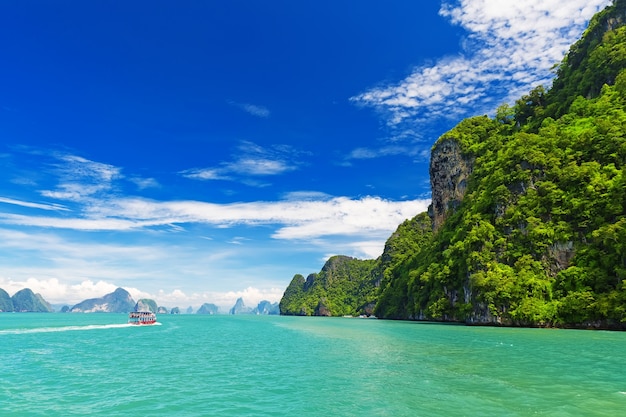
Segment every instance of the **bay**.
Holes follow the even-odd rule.
[[[0,416],[66,416],[85,415],[108,416],[447,416],[618,416],[626,411],[626,333],[617,332],[479,327],[365,319],[265,316],[159,315],[159,326],[126,326],[126,314],[59,314],[4,313],[0,315]]]

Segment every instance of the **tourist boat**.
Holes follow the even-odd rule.
[[[150,311],[136,311],[134,312],[130,312],[129,315],[128,323],[134,325],[152,325],[156,323],[156,314]]]

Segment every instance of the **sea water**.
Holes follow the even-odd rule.
[[[156,326],[128,326],[124,314],[18,314],[0,313],[0,416],[446,416],[626,416],[626,333],[616,332],[476,327],[367,319],[255,316],[160,315]]]

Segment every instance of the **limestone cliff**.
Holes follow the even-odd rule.
[[[450,212],[458,207],[463,199],[467,189],[467,181],[472,172],[474,160],[473,157],[462,152],[460,143],[454,138],[444,138],[436,143],[431,153],[430,170],[430,178],[432,194],[432,202],[429,208],[429,215],[432,219],[434,232],[438,230],[445,220]]]

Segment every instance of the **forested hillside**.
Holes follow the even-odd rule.
[[[617,1],[613,6],[596,16],[582,40],[576,43],[560,67],[551,90],[536,89],[518,101],[514,107],[502,106],[494,119],[479,117],[463,121],[434,145],[433,155],[445,140],[455,140],[466,159],[474,161],[461,205],[449,208],[446,219],[431,241],[407,262],[394,270],[392,281],[406,285],[407,301],[400,307],[385,300],[390,288],[384,288],[376,312],[383,317],[449,320],[502,324],[622,327],[626,318],[626,179],[623,172],[626,159],[626,29],[623,25],[626,1]]]
[[[434,200],[429,212],[404,223],[387,243],[384,253],[362,278],[374,284],[375,291],[367,287],[367,301],[376,300],[375,314],[382,318],[458,321],[477,324],[618,328],[626,328],[626,137],[626,0],[617,0],[614,4],[594,17],[582,39],[573,46],[561,65],[551,88],[536,87],[513,106],[501,105],[494,119],[484,116],[464,120],[434,143],[431,159],[431,181]],[[285,305],[308,290],[306,281],[300,277],[292,282],[283,299]],[[316,314],[309,307],[296,313],[297,306],[284,310],[281,301],[281,312],[292,314]],[[339,312],[347,312],[329,293],[324,300]]]
[[[432,224],[427,214],[423,213],[414,218],[403,222],[388,239],[382,256],[375,260],[361,260],[344,256],[335,256],[330,258],[319,273],[310,274],[306,279],[300,274],[295,275],[285,292],[279,305],[281,315],[308,315],[329,316],[352,315],[372,315],[380,294],[380,284],[390,287],[384,298],[389,305],[404,305],[406,301],[406,292],[404,286],[398,285],[393,278],[392,271],[418,251],[420,247],[432,237]]]
[[[358,314],[368,309],[372,311],[377,299],[377,291],[372,273],[375,265],[375,260],[361,260],[344,256],[336,256],[330,258],[319,273],[310,274],[306,280],[299,274],[295,275],[285,292],[279,306],[281,314],[296,315],[338,316]]]

